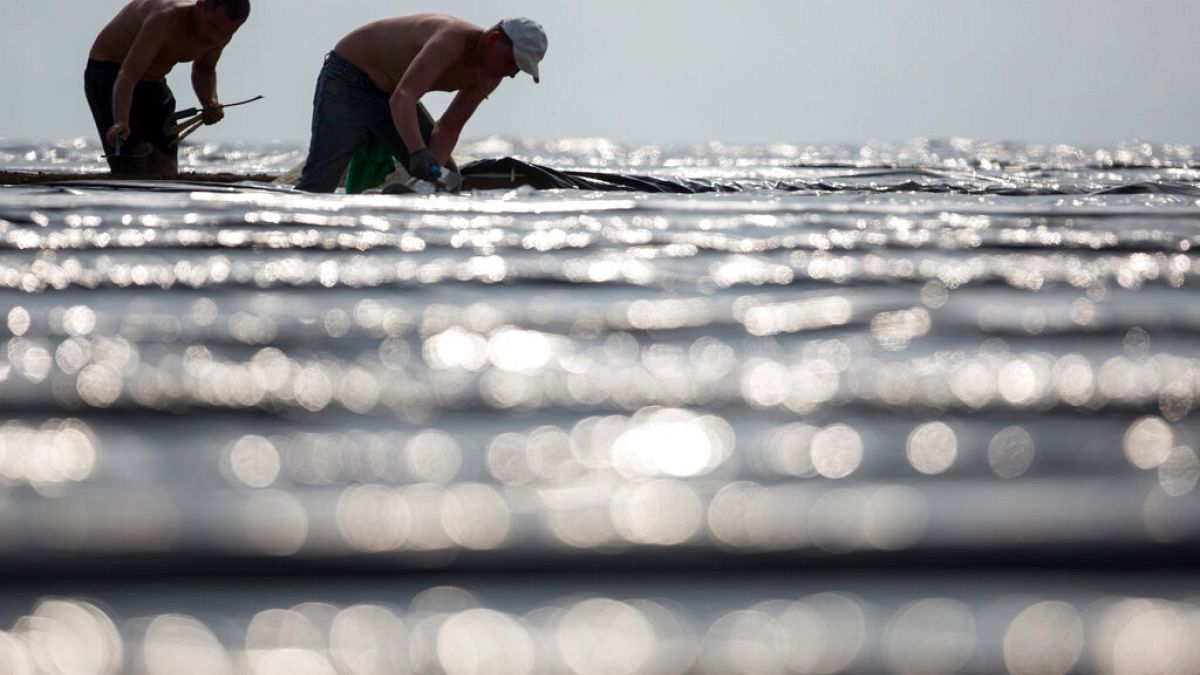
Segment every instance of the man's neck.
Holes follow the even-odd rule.
[[[460,64],[467,66],[479,66],[482,62],[481,55],[483,51],[483,42],[486,32],[481,30],[466,37],[466,46],[460,59]]]

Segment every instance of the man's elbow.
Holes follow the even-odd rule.
[[[393,93],[389,100],[389,105],[393,111],[398,111],[411,109],[415,108],[421,97],[406,89],[401,88],[397,88]]]

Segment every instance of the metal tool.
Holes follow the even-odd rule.
[[[204,108],[200,107],[191,107],[174,113],[169,117],[164,125],[164,133],[168,136],[178,132],[180,128],[188,126],[192,119],[184,120],[184,118],[193,118],[202,115]],[[264,98],[262,94],[254,97],[232,103],[219,105],[214,108],[218,109],[223,109],[248,104]]]
[[[126,139],[123,135],[117,134],[114,144],[114,152],[102,155],[102,159],[118,158],[129,159],[137,159],[147,157],[153,152],[153,148],[149,147],[145,150],[139,153],[133,154],[125,154],[122,152]]]
[[[179,145],[181,141],[198,129],[199,127],[203,125],[203,119],[197,118],[189,124],[182,125],[175,136],[168,144],[168,148],[175,147]]]

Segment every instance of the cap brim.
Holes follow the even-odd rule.
[[[524,54],[518,54],[514,54],[518,66],[521,70],[529,74],[534,79],[535,83],[540,83],[540,78],[538,65],[537,61],[526,57]]]

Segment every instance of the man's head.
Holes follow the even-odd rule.
[[[203,38],[211,42],[216,42],[228,40],[246,20],[250,12],[250,0],[196,0],[196,18],[195,22],[196,32]]]
[[[512,45],[513,58],[518,68],[530,74],[536,82],[540,82],[539,69],[539,63],[544,58],[548,45],[548,39],[541,25],[531,19],[520,17],[502,20],[497,27]]]

